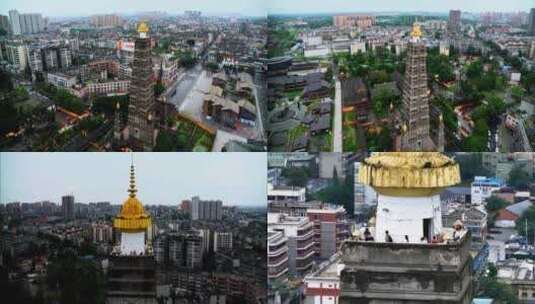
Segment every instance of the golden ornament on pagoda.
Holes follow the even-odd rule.
[[[147,229],[151,224],[151,220],[150,215],[146,213],[142,204],[137,198],[136,195],[137,190],[135,184],[135,178],[134,167],[132,163],[131,167],[130,180],[130,186],[128,190],[129,194],[129,197],[123,204],[120,212],[114,220],[113,222],[114,228],[122,230],[135,231],[143,231]]]
[[[413,196],[413,197],[434,195],[440,193],[444,188],[460,183],[460,172],[459,165],[452,159],[438,152],[384,152],[380,153],[375,153],[370,157],[364,160],[361,165],[358,178],[359,182],[371,186],[379,193],[390,196]]]
[[[421,28],[420,26],[416,21],[413,25],[413,27],[411,33],[411,37],[416,38],[420,38],[422,35]]]
[[[148,33],[149,31],[149,27],[147,23],[143,21],[139,23],[137,28],[137,32],[140,33]]]

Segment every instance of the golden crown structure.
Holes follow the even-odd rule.
[[[137,190],[135,184],[135,177],[134,166],[132,163],[131,167],[130,178],[130,185],[128,190],[129,194],[129,198],[125,200],[121,208],[120,212],[114,220],[113,222],[114,228],[124,231],[145,231],[151,224],[151,219],[150,215],[146,213],[142,204],[136,197]]]
[[[366,184],[371,186],[381,194],[395,196],[427,196],[439,193],[446,187],[455,185],[460,183],[460,172],[459,165],[452,159],[438,152],[385,152],[381,153],[375,153],[370,157],[364,160],[361,165],[358,178],[360,183]]]
[[[148,33],[149,31],[149,27],[147,23],[143,21],[139,23],[137,28],[137,32],[140,33]]]

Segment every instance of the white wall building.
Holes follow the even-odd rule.
[[[69,88],[75,85],[76,83],[76,78],[75,76],[71,76],[60,73],[48,73],[47,76],[47,82],[57,87]]]
[[[353,56],[353,54],[357,54],[360,50],[361,53],[365,53],[366,51],[366,43],[363,41],[356,41],[358,42],[353,42],[350,46],[350,52]]]
[[[325,46],[321,46],[319,47],[309,48],[305,48],[304,53],[304,57],[327,57],[331,52],[330,48],[329,48]]]
[[[98,83],[91,83],[87,84],[86,89],[88,94],[95,94],[99,95],[110,94],[127,94],[129,90],[130,84],[130,80],[122,80],[118,81],[114,81]]]
[[[304,304],[338,304],[340,292],[340,274],[344,267],[344,265],[340,263],[340,256],[336,254],[329,259],[318,266],[318,270],[311,274],[307,275],[304,279],[305,291],[304,290],[305,298]]]
[[[290,273],[295,274],[308,272],[314,264],[313,257],[316,254],[314,248],[315,244],[314,240],[313,223],[306,217],[292,217],[277,213],[268,213],[268,232],[281,231],[288,239],[287,245],[288,247],[288,268]]]
[[[471,185],[471,203],[476,205],[483,204],[485,200],[491,196],[493,192],[500,189],[506,185],[502,181],[495,178],[489,178],[482,176],[476,176],[473,181]]]
[[[300,202],[304,202],[306,199],[306,188],[302,187],[284,187],[280,186],[274,187],[270,184],[268,186],[268,201],[276,201],[291,200]]]

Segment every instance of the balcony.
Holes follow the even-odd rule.
[[[342,259],[345,265],[357,264],[365,266],[366,268],[383,267],[409,266],[413,269],[423,268],[427,270],[431,267],[435,267],[439,265],[442,269],[458,270],[470,257],[469,251],[471,240],[469,230],[459,241],[445,243],[397,243],[371,242],[356,240],[349,240],[344,242],[341,249],[343,255]]]

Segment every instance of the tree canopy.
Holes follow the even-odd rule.
[[[509,174],[507,182],[509,186],[516,188],[525,190],[529,188],[529,185],[532,181],[528,173],[524,170],[522,166],[517,165],[512,168],[512,169]]]

